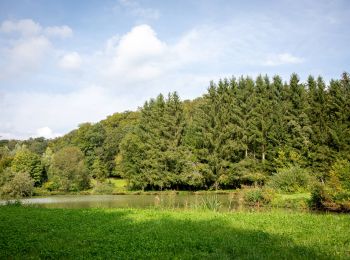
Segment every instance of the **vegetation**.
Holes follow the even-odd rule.
[[[346,259],[350,257],[349,231],[350,227],[350,217],[346,215],[329,215],[298,213],[274,212],[257,212],[217,213],[210,211],[176,211],[154,210],[118,209],[109,210],[85,209],[78,210],[29,208],[14,206],[2,206],[0,210],[0,259],[15,258],[54,258],[77,259],[83,258],[124,259],[167,259],[171,258],[188,259],[230,259],[234,258],[245,259]]]
[[[315,78],[311,76],[302,84],[296,74],[291,75],[289,82],[285,82],[278,76],[271,78],[259,75],[255,80],[249,77],[222,79],[217,83],[211,82],[206,94],[194,100],[181,101],[177,93],[170,93],[166,98],[162,95],[148,101],[138,111],[132,112],[116,113],[95,124],[83,123],[76,130],[53,140],[38,138],[24,141],[4,140],[0,141],[0,179],[11,181],[6,175],[10,168],[13,173],[28,173],[33,180],[36,188],[57,192],[82,191],[90,188],[92,183],[96,184],[95,193],[106,192],[110,194],[112,186],[104,180],[111,177],[127,179],[127,188],[133,190],[203,190],[234,189],[249,186],[256,187],[255,192],[251,191],[252,200],[263,194],[259,187],[265,186],[283,193],[312,192],[312,206],[319,208],[347,211],[350,191],[349,179],[350,151],[350,78],[348,73],[344,73],[339,80],[331,80],[327,86],[322,77]]]
[[[311,202],[311,206],[318,209],[322,209],[335,211],[339,211],[350,212],[350,162],[345,160],[337,160],[333,165],[330,172],[329,179],[325,184],[319,184],[315,186],[312,192]]]
[[[3,197],[10,197],[19,198],[29,196],[31,196],[33,192],[34,188],[34,181],[30,176],[29,174],[25,172],[21,172],[15,173],[10,170],[8,170],[3,174],[1,182],[5,183],[1,186],[0,191],[0,195]]]

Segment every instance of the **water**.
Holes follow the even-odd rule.
[[[38,207],[49,208],[128,208],[149,208],[153,207],[174,208],[204,208],[226,210],[235,209],[239,207],[239,199],[237,199],[235,194],[226,194],[194,195],[190,194],[184,195],[173,194],[167,195],[56,195],[44,197],[36,197],[24,199],[21,199],[22,204],[29,205],[34,205]],[[6,203],[6,201],[0,201],[0,205]]]

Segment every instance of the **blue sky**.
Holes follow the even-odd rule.
[[[0,138],[24,138],[40,136],[51,138],[68,132],[83,122],[96,122],[115,112],[137,109],[148,98],[171,91],[178,91],[182,99],[191,99],[205,93],[210,80],[233,76],[267,74],[271,76],[279,74],[287,81],[291,73],[297,72],[304,81],[309,74],[322,75],[325,79],[338,78],[343,71],[350,71],[350,30],[350,2],[345,0],[299,1],[295,0],[269,1],[153,1],[131,0],[85,1],[0,0]]]

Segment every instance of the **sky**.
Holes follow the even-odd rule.
[[[322,75],[324,79],[339,78],[342,72],[350,70],[350,0],[291,0],[269,1],[179,0],[175,1],[117,0],[54,1],[40,0],[0,0],[0,139],[39,137],[53,138],[64,134],[76,128],[82,122],[96,122],[114,113],[140,108],[145,101],[162,93],[177,91],[182,99],[192,99],[204,94],[211,80],[216,81],[223,77],[256,76],[260,74],[279,75],[287,82],[291,73],[297,73],[303,82],[310,75]]]

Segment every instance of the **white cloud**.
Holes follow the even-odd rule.
[[[146,25],[141,25],[135,27],[128,33],[121,37],[114,49],[111,45],[114,39],[108,41],[107,44],[108,49],[106,51],[109,55],[112,54],[112,58],[108,60],[111,56],[107,56],[107,62],[106,67],[102,74],[106,75],[108,79],[112,78],[117,79],[123,78],[127,80],[132,80],[134,81],[152,79],[159,76],[163,72],[162,64],[160,64],[160,60],[167,54],[168,46],[163,42],[158,39],[156,34],[150,26]]]
[[[0,116],[0,135],[4,137],[28,138],[30,136],[38,137],[40,135],[46,135],[46,137],[53,137],[72,129],[82,122],[88,122],[101,120],[107,115],[126,109],[136,109],[137,103],[132,103],[123,97],[118,97],[114,96],[103,88],[96,86],[89,86],[66,94],[34,93],[27,92],[11,93],[4,95],[4,101],[7,107],[3,107]]]
[[[61,134],[55,133],[50,128],[46,126],[47,127],[42,127],[37,129],[36,132],[36,137],[44,137],[48,139],[51,139],[56,137],[61,136]]]
[[[58,37],[65,38],[69,37],[73,35],[73,32],[71,28],[65,25],[63,26],[54,26],[45,28],[45,34],[51,37]]]
[[[159,79],[169,73],[172,74],[178,69],[191,64],[202,62],[207,62],[218,57],[222,51],[224,43],[218,43],[209,39],[207,35],[213,34],[214,29],[210,28],[202,28],[194,29],[185,34],[174,43],[170,44],[158,38],[157,33],[148,25],[144,24],[133,27],[127,34],[120,36],[115,36],[108,40],[104,51],[99,52],[100,56],[95,59],[91,63],[100,68],[100,75],[102,76],[99,80],[104,85],[117,85],[134,84],[141,82],[150,81]]]
[[[59,37],[64,38],[69,37],[73,35],[73,31],[72,30],[69,26],[65,25],[61,26],[51,26],[43,28],[40,24],[30,19],[22,19],[20,20],[13,21],[11,20],[7,20],[1,23],[0,30],[0,32],[7,33],[17,32],[21,34],[25,37],[41,34],[43,33],[49,37]]]
[[[160,17],[160,13],[159,10],[150,8],[145,8],[141,6],[138,2],[131,0],[119,0],[119,4],[130,12],[130,14],[136,17],[138,17],[146,19],[157,19]]]
[[[18,78],[18,76],[27,73],[34,71],[36,69],[38,69],[44,60],[44,58],[51,49],[51,43],[46,37],[42,36],[31,36],[33,37],[24,38],[19,40],[15,42],[11,48],[5,51],[3,58],[5,62],[1,68],[0,74],[0,78],[9,78],[14,77]]]
[[[244,74],[255,75],[261,72],[262,66],[270,65],[267,72],[271,74],[280,73],[279,64],[294,64],[302,62],[301,58],[285,53],[269,56],[265,63],[266,53],[270,53],[278,44],[278,37],[271,36],[283,34],[284,28],[277,30],[267,21],[257,22],[241,22],[234,20],[224,26],[203,26],[194,28],[177,37],[172,38],[171,42],[159,37],[153,28],[146,24],[135,26],[127,33],[123,35],[116,35],[107,40],[103,48],[96,50],[91,50],[91,55],[84,54],[83,61],[78,52],[70,52],[62,49],[53,63],[66,70],[74,70],[79,69],[79,73],[70,73],[52,68],[48,68],[49,72],[46,76],[57,81],[57,86],[71,84],[71,89],[61,94],[45,92],[27,92],[23,89],[17,93],[5,93],[6,106],[0,107],[0,135],[7,136],[11,134],[19,137],[38,136],[37,130],[47,126],[54,133],[65,133],[85,121],[99,121],[109,114],[127,109],[134,109],[149,98],[161,93],[166,93],[170,91],[178,91],[182,98],[193,98],[204,93],[208,85],[209,80],[215,80],[221,77]],[[52,45],[44,29],[42,33],[35,36],[45,38]],[[296,49],[289,45],[284,45],[285,49]],[[37,57],[43,57],[38,52]],[[46,128],[47,134],[51,133]]]
[[[11,21],[9,20],[5,21],[1,24],[0,31],[5,33],[18,32],[26,36],[36,35],[40,33],[42,29],[42,27],[37,23],[30,19],[24,19],[16,21]]]
[[[299,57],[293,56],[292,54],[288,53],[281,53],[283,54],[274,55],[267,59],[264,63],[264,65],[269,66],[275,66],[287,64],[296,64],[303,63],[304,61],[304,59]]]
[[[82,62],[82,58],[80,56],[77,52],[73,52],[65,54],[59,61],[59,65],[62,69],[69,70],[78,70],[81,66]]]
[[[14,21],[8,20],[1,23],[0,32],[5,34],[16,32],[20,34],[14,37],[6,38],[6,34],[2,40],[4,44],[0,50],[0,79],[17,79],[24,75],[28,76],[43,67],[43,65],[49,63],[58,56],[57,54],[59,51],[54,48],[54,43],[50,37],[60,37],[64,38],[72,35],[72,29],[66,25],[62,26],[43,27],[38,23],[30,19],[23,19]],[[69,68],[75,68],[79,65],[80,67],[80,61],[75,57],[74,62],[68,59],[67,63],[71,61],[70,65],[64,64]]]

